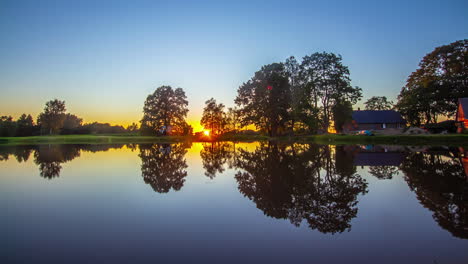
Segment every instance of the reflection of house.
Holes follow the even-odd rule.
[[[360,147],[356,146],[346,146],[345,151],[349,153],[353,156],[353,165],[358,166],[399,166],[404,160],[407,154],[403,149],[399,147],[389,146],[375,146],[369,145]]]
[[[352,124],[350,130],[381,130],[391,128],[404,128],[406,122],[402,117],[400,113],[393,110],[359,110],[357,111],[353,111],[352,118],[353,119]]]
[[[460,133],[464,130],[468,130],[468,98],[459,98],[458,103],[456,118],[457,125],[458,127],[457,132]]]
[[[360,152],[355,155],[354,161],[354,165],[357,166],[399,166],[403,162],[404,158],[404,153],[398,152]]]
[[[461,155],[461,162],[464,169],[467,180],[468,180],[468,149],[465,150],[466,149],[462,148],[463,147],[459,148]]]

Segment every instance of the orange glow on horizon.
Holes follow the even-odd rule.
[[[205,136],[209,136],[210,135],[210,131],[208,130],[204,130],[203,132]]]

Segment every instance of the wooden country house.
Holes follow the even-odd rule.
[[[404,120],[399,112],[392,110],[358,110],[352,112],[352,122],[349,124],[347,124],[345,129],[349,131],[358,130],[375,130],[398,129],[403,129],[406,125],[406,121]]]
[[[468,128],[468,98],[459,98],[458,101],[458,105],[456,114],[456,118],[457,132],[460,133],[467,130]]]

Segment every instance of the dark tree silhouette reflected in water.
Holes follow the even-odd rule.
[[[106,151],[112,148],[122,148],[124,144],[116,144],[108,145],[110,144],[96,145],[75,145],[71,144],[67,145],[53,144],[49,145],[13,146],[0,147],[0,160],[9,160],[9,155],[13,155],[19,163],[28,161],[32,153],[34,153],[34,163],[38,165],[41,177],[48,179],[51,179],[59,177],[62,169],[62,164],[70,161],[80,156],[82,151],[96,152],[101,151]]]
[[[458,151],[428,151],[424,152],[417,152],[409,154],[401,166],[405,179],[412,191],[416,193],[418,199],[423,206],[433,212],[433,217],[441,227],[447,230],[457,237],[462,238],[468,238],[468,183]]]
[[[5,161],[9,159],[9,155],[13,155],[19,163],[28,161],[33,151],[34,150],[32,146],[7,146],[3,147],[0,147],[0,161]]]
[[[261,144],[255,151],[251,152],[240,149],[236,167],[241,170],[234,176],[238,182],[240,192],[256,203],[257,207],[266,215],[276,218],[289,219],[292,224],[298,226],[305,220],[311,229],[316,229],[324,233],[333,233],[342,232],[351,228],[350,222],[357,214],[357,197],[367,192],[367,183],[356,173],[349,156],[341,148],[337,148],[335,155],[331,146],[305,145],[283,145],[270,142]]]
[[[369,166],[369,173],[379,179],[392,179],[394,176],[398,175],[399,168],[396,166]]]
[[[232,149],[233,144],[226,142],[212,142],[208,143],[203,143],[203,148],[200,153],[200,157],[202,158],[203,167],[205,170],[205,175],[211,179],[215,178],[217,173],[223,173],[225,170],[224,166],[233,156],[233,147]]]
[[[34,154],[34,161],[39,167],[41,177],[43,177],[47,179],[51,179],[60,176],[60,172],[62,168],[61,164],[72,160],[75,158],[80,156],[80,150],[79,146],[69,145],[40,145],[37,149]]]
[[[140,152],[139,156],[142,161],[141,170],[145,183],[150,184],[154,191],[161,193],[167,193],[172,189],[176,191],[180,190],[183,186],[187,175],[187,164],[185,159],[185,155],[190,145],[188,144],[156,144],[148,145],[144,144],[140,146]]]

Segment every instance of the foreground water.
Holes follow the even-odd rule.
[[[195,143],[189,144],[116,145],[51,145],[0,147],[0,208],[1,212],[0,239],[1,263],[196,263],[200,262],[229,263],[468,263],[468,153],[462,148],[378,146],[338,146],[299,144],[251,143]]]

